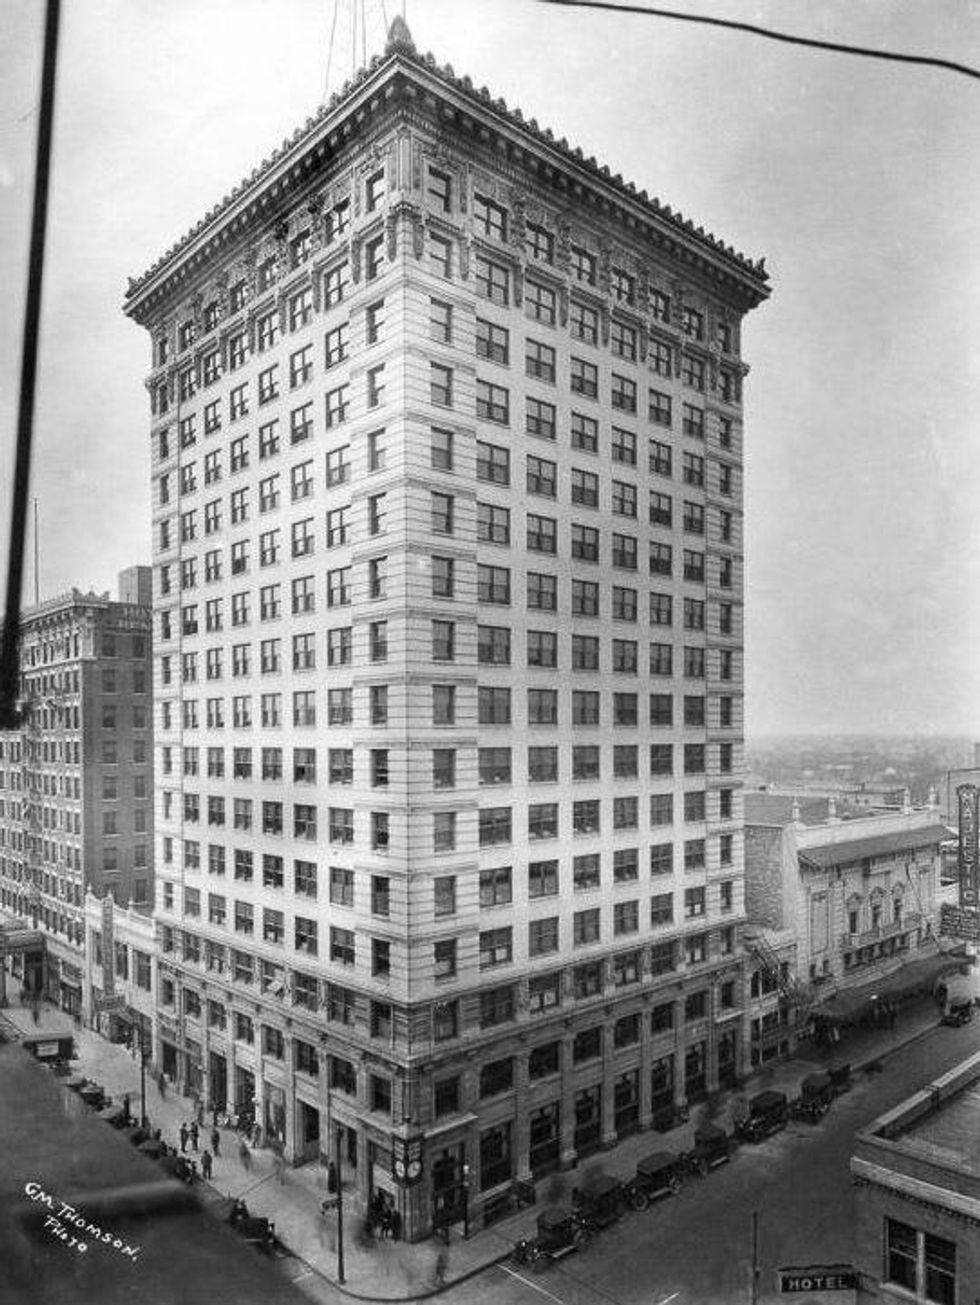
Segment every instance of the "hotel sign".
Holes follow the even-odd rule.
[[[785,1294],[800,1293],[854,1291],[858,1286],[858,1274],[849,1266],[833,1265],[831,1266],[784,1267],[777,1270],[777,1282],[780,1292]]]
[[[957,787],[959,835],[958,862],[959,890],[960,907],[976,909],[980,902],[980,789],[975,785],[961,785]]]

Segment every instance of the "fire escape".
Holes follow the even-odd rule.
[[[42,811],[39,755],[41,750],[40,699],[33,697],[24,702],[21,765],[21,790],[22,826],[24,842],[24,868],[26,891],[25,897],[33,928],[37,929],[41,903],[42,865]]]
[[[775,950],[762,934],[752,934],[745,937],[746,947],[759,963],[762,971],[775,986],[783,1000],[791,1011],[795,1029],[798,1033],[803,1029],[816,1000],[815,990],[812,985],[801,981],[778,956]]]

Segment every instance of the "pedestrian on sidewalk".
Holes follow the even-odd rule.
[[[210,1180],[212,1176],[212,1156],[210,1151],[205,1148],[201,1155],[201,1163],[202,1175],[205,1180]]]
[[[220,1156],[220,1133],[216,1126],[212,1128],[210,1136],[211,1148],[215,1157]]]
[[[166,1075],[161,1071],[157,1077],[157,1085],[160,1097],[164,1100],[166,1097]]]
[[[241,1163],[248,1173],[251,1167],[251,1154],[246,1141],[242,1139],[239,1146],[239,1158]]]
[[[188,1129],[186,1123],[182,1122],[180,1126],[179,1133],[181,1149],[181,1153],[185,1152],[188,1139]]]
[[[123,1103],[122,1103],[124,1115],[127,1121],[131,1119],[131,1099],[129,1093],[125,1093],[123,1099]]]
[[[199,1137],[199,1127],[196,1119],[191,1122],[189,1129],[192,1150],[197,1151],[198,1149]]]
[[[277,1150],[274,1155],[274,1169],[277,1181],[281,1185],[285,1185],[286,1179],[286,1163],[282,1154]]]
[[[441,1248],[437,1257],[434,1268],[434,1280],[436,1287],[444,1286],[449,1264],[449,1254],[447,1249]]]

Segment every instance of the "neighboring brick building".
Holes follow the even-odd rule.
[[[81,1011],[85,968],[84,894],[89,891],[149,909],[152,901],[153,804],[151,606],[151,568],[138,566],[120,574],[120,600],[76,590],[24,612],[21,633],[22,726],[0,733],[0,907],[7,920],[22,920],[45,934],[46,947],[28,963],[27,986],[74,1012]]]
[[[514,1181],[562,1167],[734,1079],[747,1060],[742,1035],[742,316],[769,294],[764,270],[417,51],[397,19],[386,52],[134,284],[125,309],[151,337],[161,1029],[162,1066],[214,1102],[252,1109],[296,1161],[318,1155],[338,1129],[361,1195],[395,1189],[411,1238],[471,1206],[488,1218],[505,1207]]]
[[[856,1191],[858,1249],[855,1267],[860,1271],[859,1301],[910,1305],[913,1301],[938,1305],[965,1305],[975,1299],[980,1281],[980,1055],[975,1055],[909,1098],[858,1133],[850,1168]]]

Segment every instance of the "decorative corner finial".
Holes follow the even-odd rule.
[[[401,15],[396,15],[391,24],[389,29],[386,46],[386,53],[391,53],[397,50],[403,50],[414,53],[416,48],[406,21]]]

